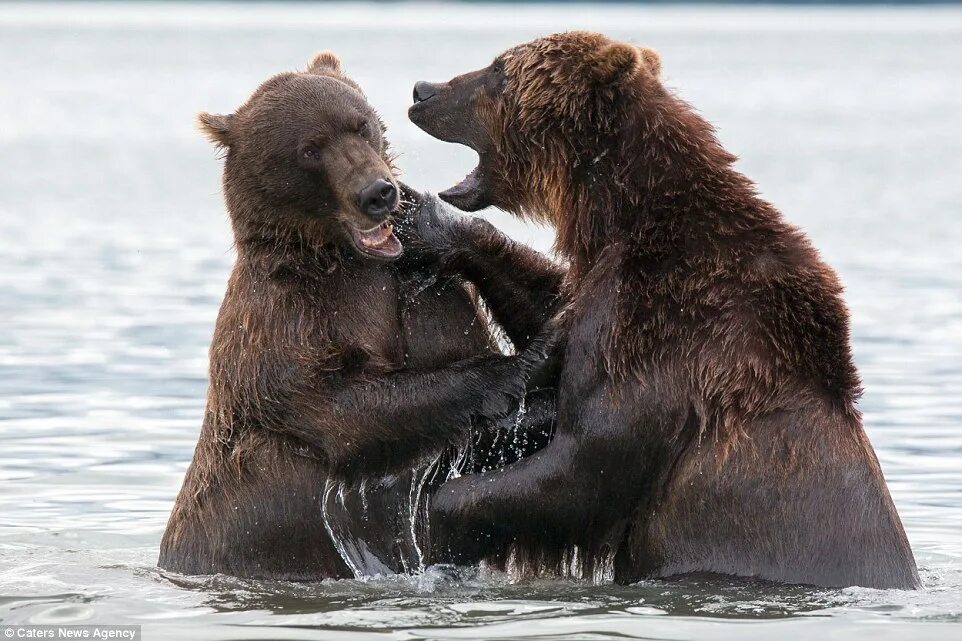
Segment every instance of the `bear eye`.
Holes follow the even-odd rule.
[[[321,154],[320,149],[314,145],[307,145],[302,149],[301,154],[305,159],[312,160],[318,160]]]
[[[365,135],[369,132],[370,128],[368,121],[362,121],[357,124],[356,128],[356,132],[361,135]]]

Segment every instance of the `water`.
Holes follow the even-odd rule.
[[[588,8],[580,7],[378,6],[64,5],[0,5],[0,542],[0,619],[5,623],[141,623],[147,639],[608,638],[703,639],[962,638],[962,180],[962,11],[955,9]],[[723,142],[742,157],[741,166],[788,216],[807,230],[847,284],[857,360],[865,380],[865,420],[921,567],[924,591],[822,590],[695,578],[622,587],[559,581],[516,584],[503,575],[429,570],[421,576],[297,585],[166,575],[155,568],[159,539],[199,430],[205,389],[206,349],[232,257],[214,153],[191,126],[196,110],[230,110],[267,74],[304,64],[315,49],[332,48],[382,111],[408,181],[441,190],[474,166],[471,152],[432,140],[405,121],[411,86],[417,79],[441,79],[484,64],[500,49],[539,34],[579,25],[657,47],[662,53],[667,81],[718,124]],[[495,214],[497,224],[541,248],[551,246],[551,234]]]

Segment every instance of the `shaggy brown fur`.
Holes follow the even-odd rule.
[[[532,572],[554,570],[577,549],[585,575],[606,568],[620,581],[705,571],[827,586],[916,587],[918,579],[912,554],[855,404],[861,390],[849,347],[848,316],[837,277],[803,235],[757,194],[751,182],[732,167],[735,158],[721,147],[710,124],[661,84],[656,53],[592,33],[570,32],[539,39],[505,52],[489,67],[438,85],[418,83],[410,118],[434,136],[472,146],[481,156],[477,171],[441,197],[472,210],[492,203],[514,213],[551,223],[558,229],[557,248],[572,264],[567,283],[567,344],[559,389],[558,428],[551,445],[526,460],[491,473],[452,480],[435,495],[431,522],[441,527],[433,548],[438,557],[470,562],[479,555],[477,540],[511,542],[526,550]]]
[[[370,183],[397,185],[381,123],[355,84],[344,76],[333,53],[318,55],[305,73],[284,73],[267,80],[234,115],[201,115],[202,129],[225,152],[224,187],[238,251],[211,345],[209,399],[199,442],[162,542],[159,566],[179,572],[297,580],[352,576],[322,520],[323,509],[340,508],[338,527],[354,545],[363,537],[364,554],[396,572],[416,564],[416,541],[406,540],[411,528],[400,508],[415,482],[424,485],[429,460],[450,444],[465,444],[472,424],[506,415],[524,393],[525,372],[537,349],[510,358],[496,351],[472,290],[456,279],[434,280],[412,261],[383,262],[356,239],[373,233],[381,248],[391,240],[378,210],[364,210],[359,196]],[[335,506],[323,494],[332,482],[342,483]],[[360,518],[361,503],[372,508]],[[447,468],[435,473],[443,481]]]

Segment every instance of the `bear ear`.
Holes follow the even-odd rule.
[[[306,72],[316,74],[337,73],[341,73],[341,64],[340,60],[336,54],[330,51],[322,51],[314,55],[308,67]]]
[[[219,147],[228,148],[231,143],[231,122],[233,118],[233,114],[213,114],[206,112],[200,112],[197,117],[197,122],[200,129],[212,143]]]
[[[656,78],[660,77],[661,71],[661,62],[660,55],[653,49],[645,47],[638,47],[643,64],[651,74]]]
[[[597,80],[603,83],[615,83],[632,78],[642,65],[642,54],[639,48],[628,44],[615,42],[604,46],[597,54],[594,65],[594,72]]]

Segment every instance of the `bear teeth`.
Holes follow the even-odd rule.
[[[390,238],[393,233],[393,224],[389,221],[385,221],[372,230],[367,232],[360,233],[360,240],[365,247],[374,248],[382,246]]]

